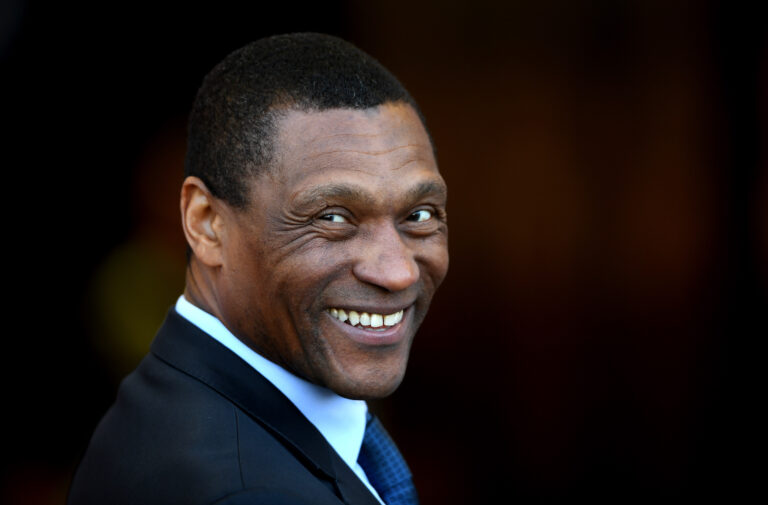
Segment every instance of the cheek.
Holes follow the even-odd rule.
[[[447,274],[449,263],[449,255],[447,245],[447,241],[441,240],[428,243],[423,249],[419,257],[421,263],[424,267],[427,276],[433,285],[433,290],[438,288]]]
[[[271,280],[273,291],[270,296],[281,298],[293,311],[306,311],[311,309],[314,305],[322,302],[321,298],[328,285],[344,271],[344,264],[343,255],[335,254],[328,248],[317,247],[300,253],[295,252],[276,263],[271,275]]]
[[[366,244],[360,243],[361,237],[344,240],[334,240],[320,239],[313,241],[302,248],[283,258],[279,267],[288,272],[294,281],[301,282],[305,279],[311,279],[315,283],[329,282],[346,271],[350,271],[361,249]]]

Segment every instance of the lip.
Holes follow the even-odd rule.
[[[366,330],[355,327],[339,320],[331,315],[326,310],[326,316],[350,339],[360,344],[368,346],[390,346],[399,344],[405,339],[407,326],[410,324],[411,310],[412,306],[408,306],[404,308],[394,310],[393,312],[404,310],[403,318],[398,324],[383,330]]]

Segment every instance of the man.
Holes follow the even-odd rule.
[[[190,248],[186,288],[156,336],[149,354],[121,386],[115,403],[97,429],[71,486],[69,504],[338,504],[417,503],[407,467],[376,419],[368,414],[365,400],[390,395],[402,381],[412,340],[448,267],[445,184],[438,171],[431,142],[415,103],[397,80],[376,61],[340,39],[318,34],[293,34],[262,39],[229,55],[205,78],[190,115],[186,176],[181,193],[182,225]]]

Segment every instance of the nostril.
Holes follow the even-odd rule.
[[[354,269],[356,277],[362,281],[379,287],[391,292],[400,291],[405,289],[417,282],[419,275],[419,268],[415,261],[412,257],[403,255],[398,257],[393,257],[385,255],[381,255],[375,261],[367,262],[360,262]]]

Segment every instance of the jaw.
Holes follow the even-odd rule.
[[[361,400],[369,400],[385,398],[394,392],[400,385],[405,375],[407,360],[407,356],[396,366],[378,366],[374,364],[358,363],[348,367],[341,368],[335,373],[329,374],[324,380],[324,386],[330,389],[341,396],[352,399]]]

